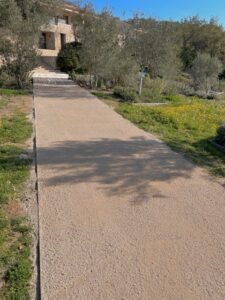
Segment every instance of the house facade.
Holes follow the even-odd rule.
[[[54,18],[50,19],[49,24],[42,27],[41,31],[41,35],[39,43],[39,51],[41,58],[41,60],[55,68],[56,65],[56,58],[60,50],[64,44],[69,43],[75,41],[75,36],[72,23],[72,19],[78,12],[75,7],[71,5],[65,4],[58,12]]]

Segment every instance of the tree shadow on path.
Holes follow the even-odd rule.
[[[44,148],[38,148],[38,165],[50,171],[50,175],[45,184],[49,186],[64,185],[70,185],[82,183],[97,183],[108,195],[119,196],[126,194],[133,195],[133,204],[137,204],[155,197],[164,197],[163,192],[154,186],[155,182],[169,182],[173,179],[179,177],[189,178],[194,167],[192,164],[187,161],[180,155],[172,151],[163,143],[159,141],[148,140],[142,137],[134,137],[128,140],[112,139],[105,139],[86,141],[65,141],[55,143],[52,147]]]
[[[56,85],[51,85],[53,84],[48,85],[48,83],[46,80],[46,85],[40,84],[34,84],[34,89],[33,89],[35,97],[41,98],[45,101],[47,101],[46,98],[51,99],[55,101],[63,99],[63,100],[72,101],[81,100],[79,99],[86,100],[96,100],[96,98],[86,90],[79,87],[80,86],[74,85],[62,85],[64,86]]]

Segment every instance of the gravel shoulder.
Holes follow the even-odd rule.
[[[196,167],[152,135],[140,130],[86,91],[76,86],[62,87],[43,86],[34,88],[36,116],[38,174],[39,186],[41,287],[42,299],[99,299],[126,299],[130,300],[145,299],[225,299],[225,220],[225,188],[201,169]]]

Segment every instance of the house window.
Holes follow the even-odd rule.
[[[46,33],[42,33],[39,41],[39,49],[47,49],[47,44]]]
[[[60,24],[69,24],[69,17],[67,16],[58,16],[57,19],[57,23]]]
[[[57,18],[53,17],[55,18],[51,18],[49,21],[49,24],[52,25],[57,25]]]

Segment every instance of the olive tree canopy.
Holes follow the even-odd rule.
[[[14,78],[18,86],[22,88],[26,85],[29,79],[29,73],[37,65],[38,43],[42,25],[46,23],[51,15],[57,10],[58,10],[63,1],[59,0],[47,0],[43,1],[29,0],[1,0],[0,5],[0,55],[3,62],[3,67],[1,68],[1,72],[5,72]]]

